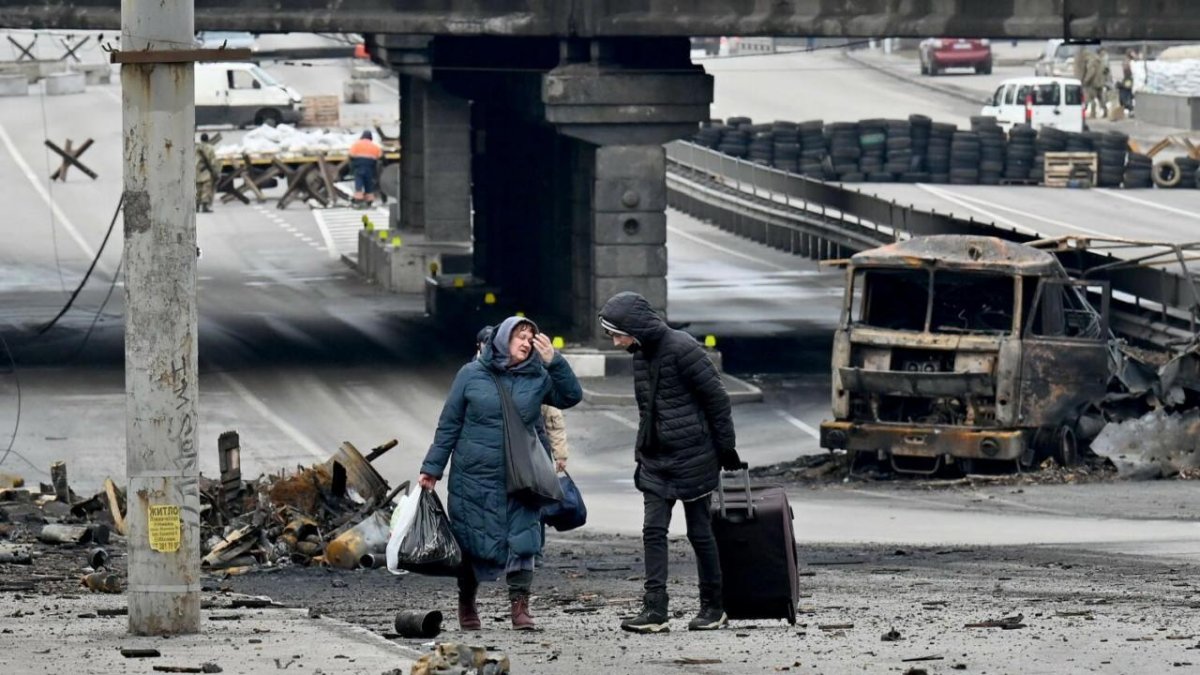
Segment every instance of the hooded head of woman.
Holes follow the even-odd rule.
[[[524,317],[513,316],[506,319],[496,328],[492,340],[496,364],[503,368],[510,369],[518,367],[526,363],[534,353],[533,338],[538,332],[536,324]]]

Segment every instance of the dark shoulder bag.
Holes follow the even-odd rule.
[[[497,387],[501,402],[505,442],[507,494],[532,507],[539,507],[559,502],[563,497],[562,489],[556,476],[553,462],[537,435],[525,426],[510,393],[495,374],[489,371]]]

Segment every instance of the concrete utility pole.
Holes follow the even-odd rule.
[[[124,245],[126,325],[126,374],[128,573],[129,632],[136,634],[174,634],[200,632],[200,562],[197,430],[197,348],[194,108],[194,59],[186,56],[194,47],[194,0],[122,0],[121,69],[124,139]]]

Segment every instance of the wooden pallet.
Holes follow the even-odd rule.
[[[1070,180],[1085,177],[1094,185],[1098,170],[1098,160],[1096,152],[1047,152],[1044,156],[1044,184],[1048,187],[1067,187]]]
[[[302,116],[300,126],[340,127],[340,97],[333,95],[327,96],[311,96],[304,99]]]

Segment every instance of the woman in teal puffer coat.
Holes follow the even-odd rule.
[[[440,417],[435,437],[421,467],[420,486],[432,490],[451,459],[447,507],[452,529],[465,557],[459,580],[458,616],[461,629],[476,630],[482,627],[475,601],[479,580],[493,580],[506,573],[513,629],[529,630],[535,627],[528,606],[535,557],[543,547],[539,508],[507,497],[503,412],[494,374],[509,392],[527,428],[532,432],[541,426],[541,404],[562,408],[572,407],[582,399],[582,389],[568,363],[529,319],[511,316],[498,326],[478,357],[458,371]]]

